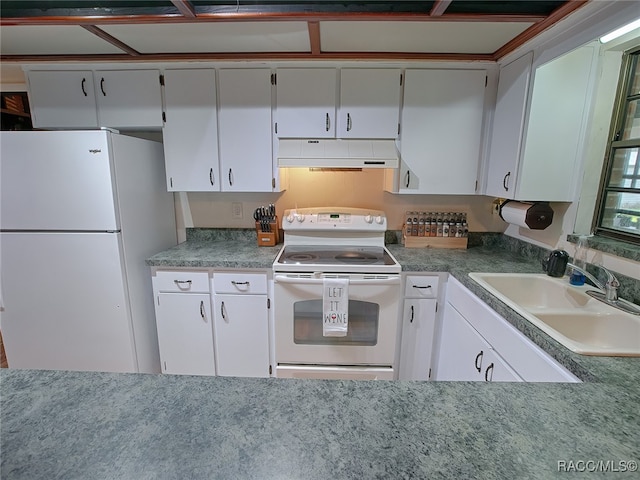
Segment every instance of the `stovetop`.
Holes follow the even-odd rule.
[[[401,267],[384,246],[338,246],[316,245],[287,245],[281,251],[274,264],[274,269],[278,271],[295,271],[354,272],[386,272],[391,273],[400,271]]]

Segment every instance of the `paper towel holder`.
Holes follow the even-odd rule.
[[[548,202],[523,202],[511,200],[507,200],[501,204],[499,213],[501,218],[508,223],[534,230],[544,230],[552,223],[554,213]]]

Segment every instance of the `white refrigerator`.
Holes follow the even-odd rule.
[[[160,371],[150,272],[144,260],[153,254],[176,244],[175,212],[172,194],[166,191],[162,145],[156,142],[103,131],[40,131],[6,132],[0,132],[0,327],[10,368],[20,368],[152,373]]]

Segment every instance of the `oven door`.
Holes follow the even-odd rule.
[[[275,352],[277,365],[329,365],[342,366],[359,365],[393,367],[397,342],[399,315],[400,274],[380,274],[376,275],[360,274],[316,274],[276,273],[274,277],[275,287]],[[330,277],[349,278],[349,316],[347,335],[342,337],[323,337],[323,317],[322,313],[323,281],[324,276]]]

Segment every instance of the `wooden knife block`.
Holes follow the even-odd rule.
[[[257,237],[257,242],[258,246],[274,246],[278,244],[280,240],[279,230],[278,223],[278,217],[276,216],[274,220],[268,223],[271,229],[271,232],[263,232],[261,229],[261,222],[255,222],[255,225]]]

